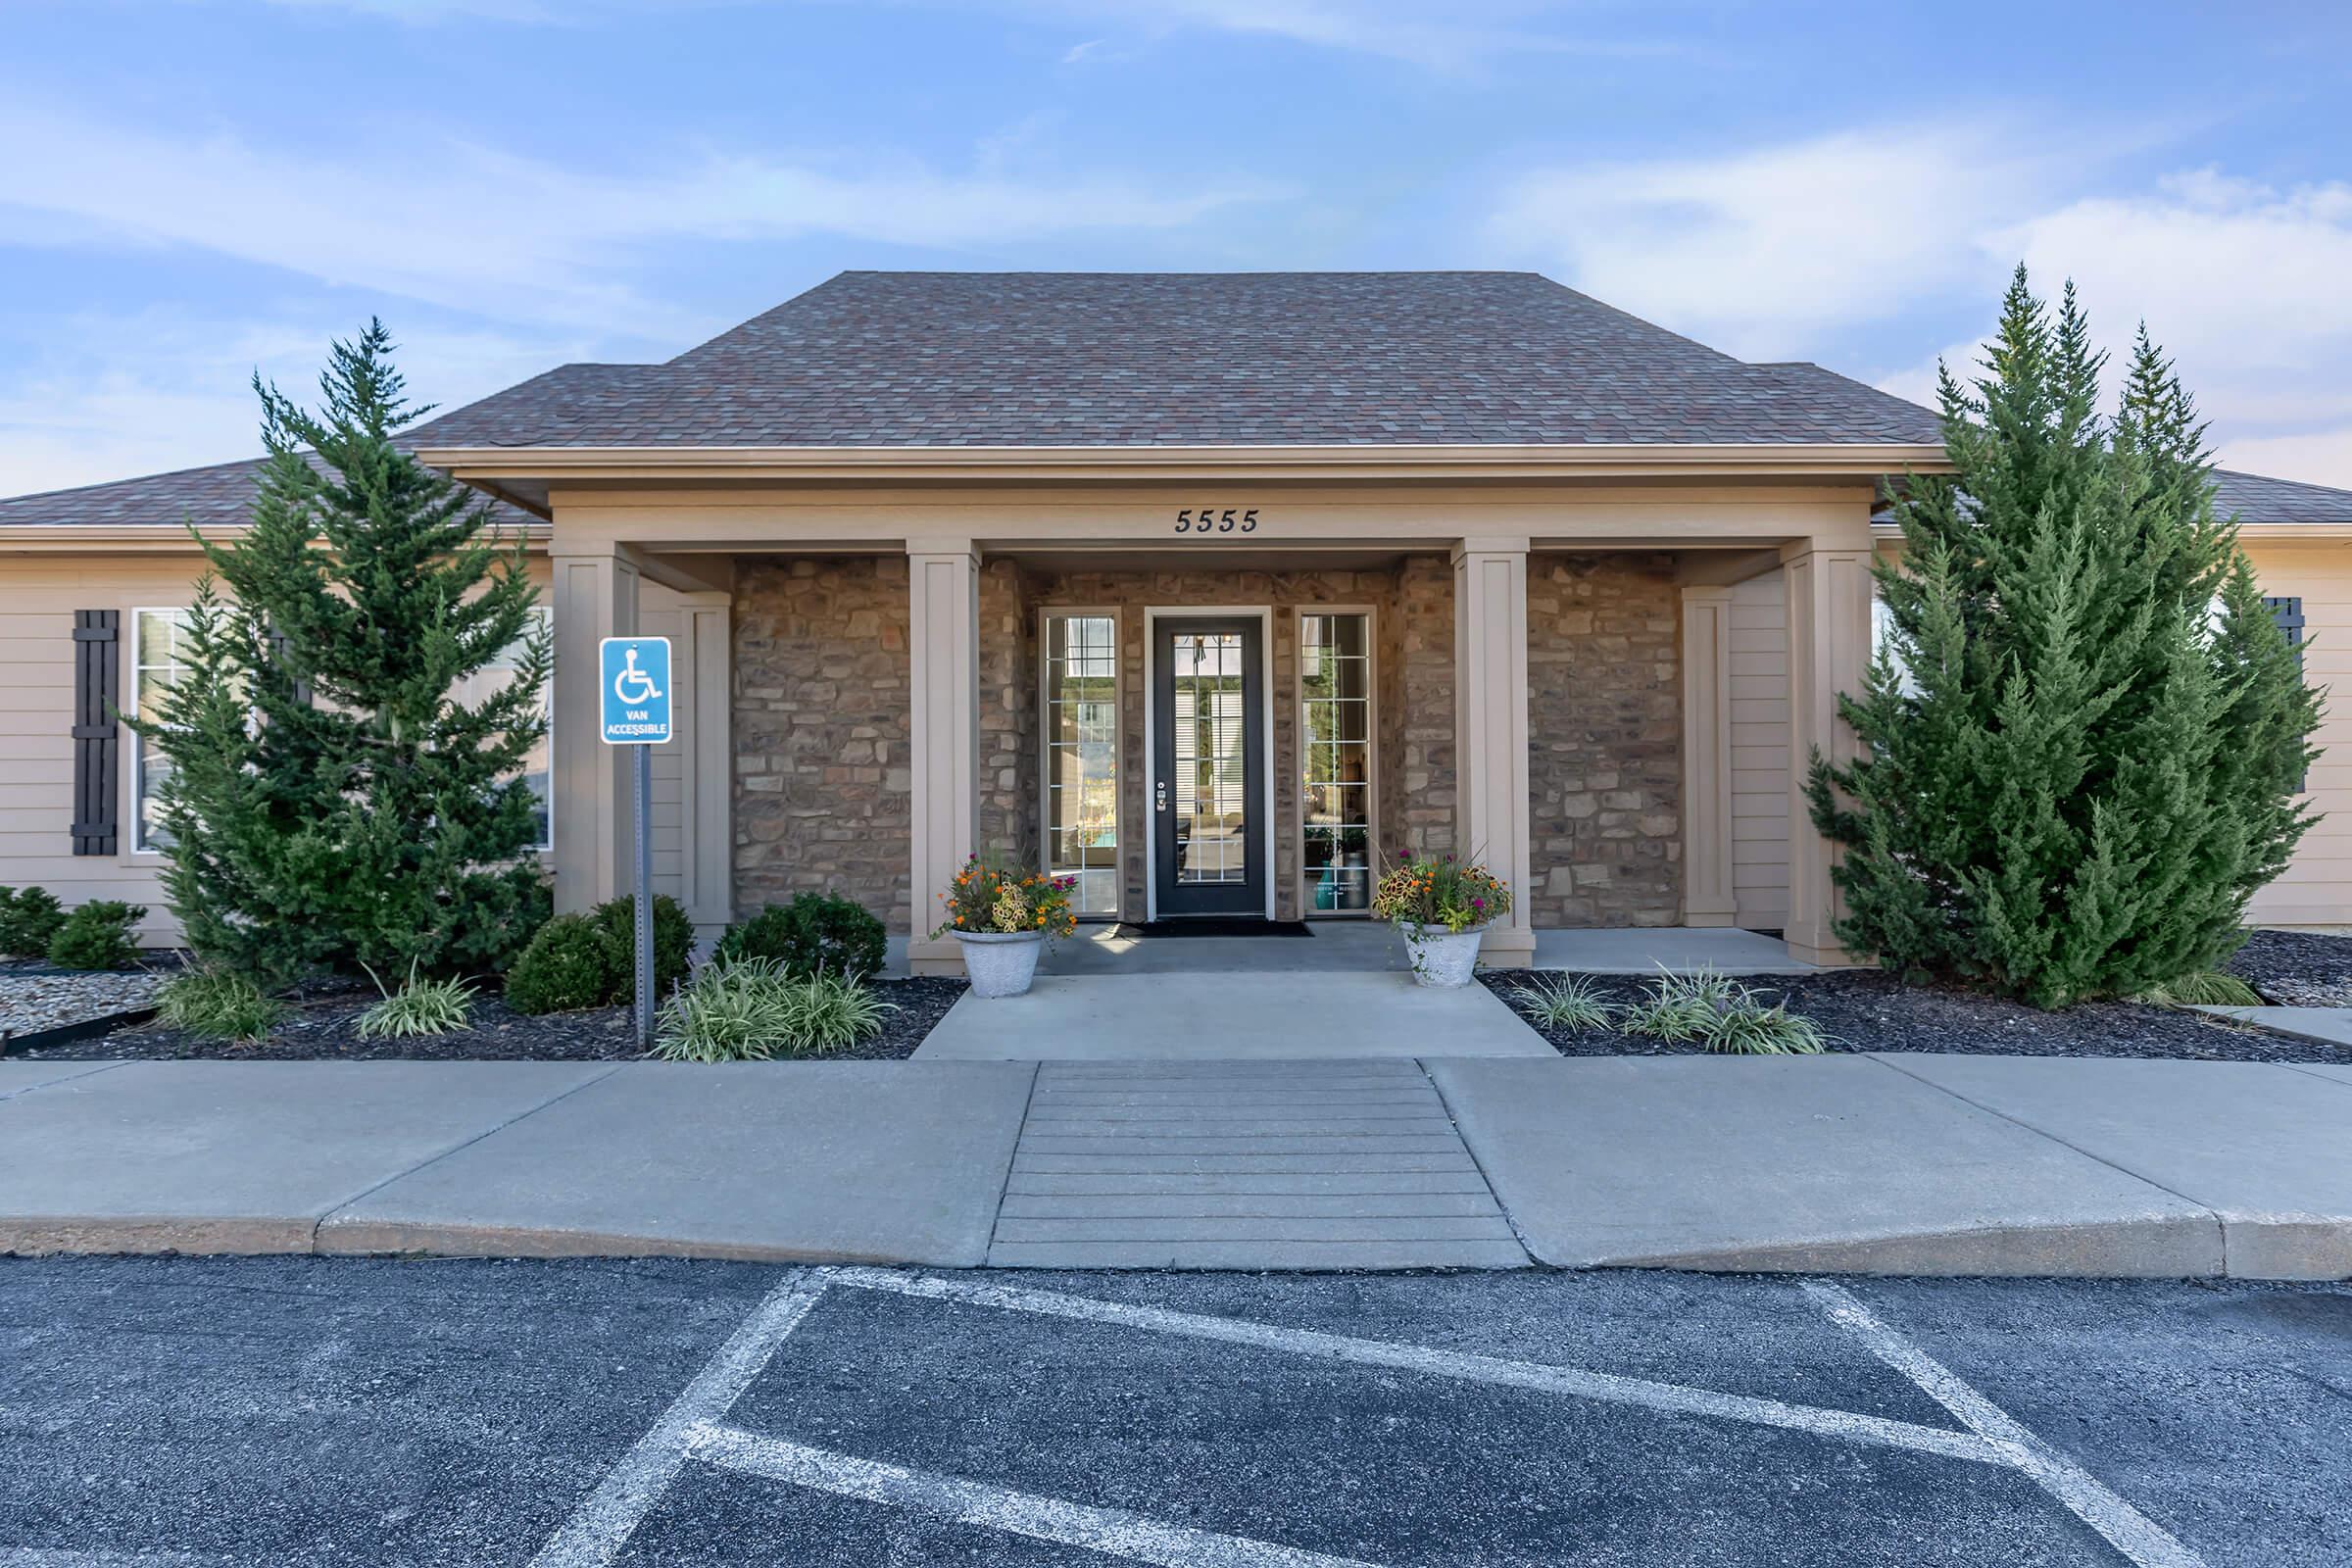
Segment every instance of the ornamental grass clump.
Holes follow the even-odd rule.
[[[1384,873],[1375,891],[1372,906],[1378,917],[1402,927],[1440,927],[1456,934],[1485,925],[1509,913],[1513,899],[1507,884],[1481,865],[1452,858],[1415,854]]]
[[[1076,878],[1020,873],[974,856],[965,864],[941,896],[944,919],[933,935],[956,934],[977,935],[1036,933],[1048,937],[1067,937],[1074,932],[1077,921],[1072,896]]]
[[[1550,976],[1512,989],[1524,1012],[1545,1028],[1568,1031],[1597,1030],[1615,1027],[1619,1008],[1603,1000],[1589,976]]]
[[[1829,1042],[1810,1019],[1788,1012],[1784,1003],[1767,1007],[1752,989],[1706,966],[1684,972],[1663,971],[1642,999],[1620,1011],[1617,1024],[1627,1033],[1671,1044],[1694,1043],[1710,1053],[1760,1054],[1810,1054],[1825,1052]]]
[[[166,983],[157,994],[158,1016],[168,1026],[201,1038],[247,1042],[265,1039],[284,1016],[284,1004],[268,995],[253,978],[224,969],[209,968],[186,971]]]
[[[431,1037],[467,1028],[475,986],[459,978],[421,978],[413,963],[409,978],[397,988],[387,992],[371,970],[368,977],[376,982],[380,1000],[362,1011],[355,1029],[362,1039]]]
[[[662,1059],[691,1062],[765,1060],[780,1056],[818,1056],[839,1054],[880,1031],[885,1013],[898,1010],[854,976],[830,970],[797,976],[778,958],[752,957],[709,964],[662,1004],[653,1054]]]

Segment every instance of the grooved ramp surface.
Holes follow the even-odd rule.
[[[1528,1258],[1424,1070],[1411,1060],[1048,1062],[1041,1065],[987,1258],[994,1266],[1277,1269],[1526,1266]]]

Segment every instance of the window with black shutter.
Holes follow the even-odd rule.
[[[72,827],[72,853],[76,856],[114,856],[118,850],[118,806],[121,740],[116,710],[120,696],[120,612],[115,610],[75,611],[74,633],[75,692],[74,723],[74,790]]]

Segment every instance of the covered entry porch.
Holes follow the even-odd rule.
[[[1494,965],[1547,961],[1547,932],[1710,930],[1781,933],[1796,961],[1835,964],[1828,852],[1799,804],[1803,757],[1839,746],[1835,695],[1859,683],[1869,647],[1869,477],[1829,483],[1456,485],[1267,482],[1256,534],[1176,534],[1200,510],[1178,490],[1135,485],[902,490],[600,485],[554,489],[558,901],[574,907],[626,890],[626,781],[586,721],[597,638],[691,625],[680,694],[690,709],[657,851],[656,890],[695,881],[697,919],[712,924],[807,887],[846,892],[887,919],[916,973],[955,973],[956,946],[929,938],[935,893],[975,851],[1077,878],[1087,915],[1112,928],[1212,915],[1308,923],[1280,964],[1369,962],[1376,941],[1334,935],[1360,912],[1380,859],[1414,851],[1479,858],[1512,883],[1517,906],[1487,938]],[[1157,963],[1161,944],[1097,931],[1070,948],[1069,962]]]

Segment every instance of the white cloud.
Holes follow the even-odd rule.
[[[2038,290],[2051,295],[2073,277],[2099,341],[2119,368],[2137,323],[2144,320],[2213,422],[2213,439],[2227,466],[2305,481],[2352,486],[2352,186],[2327,183],[2281,191],[2200,170],[2164,178],[2143,194],[2078,199],[1991,229],[1975,240],[1985,257],[2027,263]],[[1933,403],[1933,359],[1880,380],[1885,390]],[[1981,338],[1946,348],[1940,357],[1959,373],[1974,374]]]
[[[1567,280],[1614,304],[1753,358],[1788,357],[1825,329],[1899,317],[1928,294],[1984,287],[1988,265],[1976,237],[2018,215],[2049,189],[2057,171],[2051,159],[1973,123],[1849,131],[1710,159],[1655,160],[1563,168],[1528,174],[1506,190],[1488,227],[1504,250],[1559,268]]]
[[[1570,8],[1541,0],[1461,0],[1436,7],[1419,0],[973,0],[987,9],[1012,9],[1029,15],[1113,23],[1151,35],[1204,31],[1276,39],[1316,48],[1389,58],[1443,72],[1467,72],[1510,51],[1625,57],[1674,53],[1676,46],[1645,36],[1611,37],[1561,30],[1555,21]],[[1101,38],[1078,44],[1064,62],[1123,57],[1101,52]]]
[[[358,321],[191,319],[157,310],[128,317],[82,316],[56,323],[74,351],[71,363],[46,364],[0,381],[0,495],[24,494],[234,460],[259,453],[258,408],[248,381],[256,369],[302,403],[317,402],[316,375],[331,336],[349,334]],[[397,362],[409,375],[412,398],[451,408],[585,353],[585,339],[451,329],[399,332]]]
[[[946,174],[915,162],[875,159],[832,166],[710,152],[680,158],[673,167],[616,173],[574,171],[458,141],[343,158],[258,146],[228,131],[192,136],[137,130],[22,100],[0,102],[0,144],[41,149],[41,156],[0,161],[0,205],[103,228],[122,242],[181,244],[286,270],[332,284],[359,286],[506,318],[603,327],[618,319],[644,335],[675,339],[697,326],[622,282],[643,250],[664,241],[769,240],[815,232],[888,243],[951,248],[1086,231],[1176,229],[1232,205],[1268,199],[1275,189],[1252,179],[1195,186],[1104,176],[1028,177],[994,170]]]

